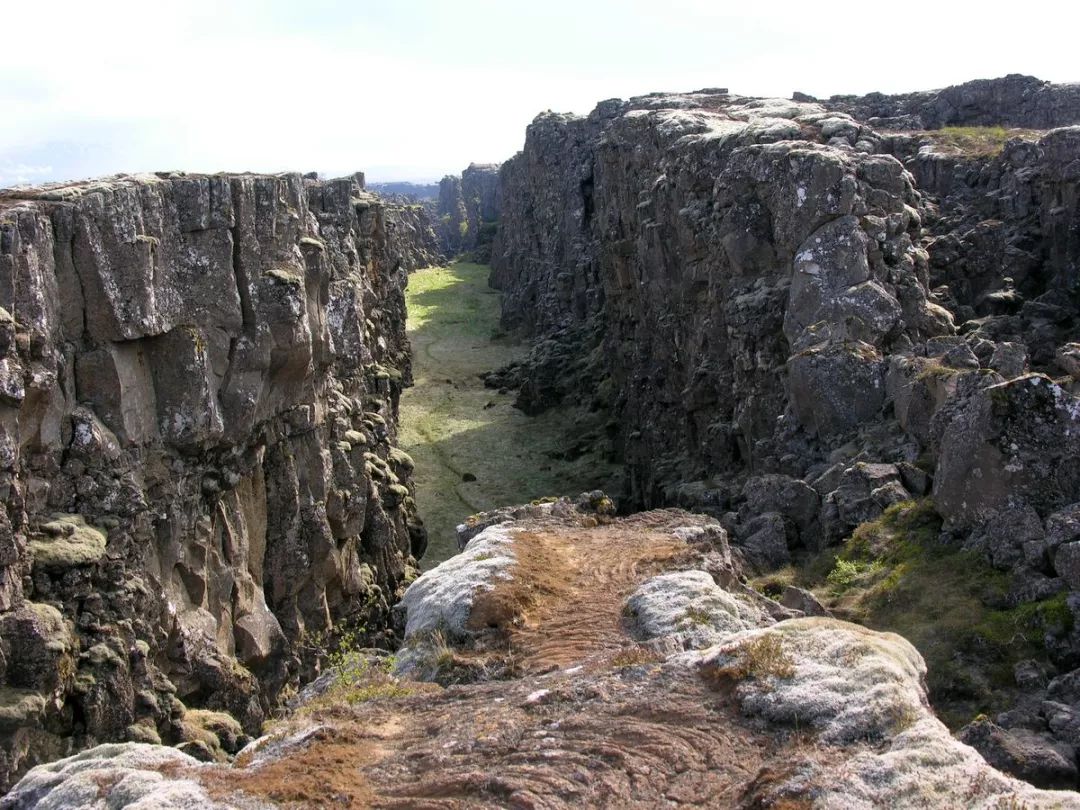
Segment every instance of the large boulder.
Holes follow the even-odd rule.
[[[885,400],[884,367],[880,353],[872,345],[859,341],[829,341],[805,348],[788,361],[788,391],[792,408],[800,424],[810,433],[826,439],[850,433],[860,424],[875,419]]]
[[[963,728],[957,735],[960,740],[975,748],[994,767],[1011,774],[1041,788],[1052,789],[1074,789],[1077,784],[1078,772],[1074,752],[1069,746],[1055,743],[1046,737],[1021,729],[1006,730],[987,720],[979,720]]]
[[[1006,507],[1030,506],[1041,517],[1074,502],[1080,489],[1080,401],[1044,375],[1030,375],[989,387],[976,393],[950,423],[942,441],[933,494],[939,511],[950,527],[971,527],[992,519]]]

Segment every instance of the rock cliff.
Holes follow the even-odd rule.
[[[473,163],[458,176],[448,175],[440,182],[437,212],[443,249],[448,255],[455,255],[465,252],[471,253],[474,261],[485,263],[490,260],[491,244],[494,237],[499,217],[498,176],[499,164],[477,164]]]
[[[731,533],[736,550],[771,590],[836,563],[816,584],[838,611],[916,634],[938,628],[919,642],[931,661],[931,696],[958,724],[985,710],[1003,725],[994,734],[1031,735],[1058,767],[1043,783],[1076,782],[1076,743],[1051,706],[1080,662],[1077,507],[1080,502],[1077,316],[1080,312],[1078,187],[1080,103],[1075,87],[1009,77],[909,97],[815,100],[751,99],[716,90],[605,101],[586,117],[544,113],[528,129],[525,148],[500,170],[501,225],[494,244],[492,283],[504,292],[503,323],[536,338],[530,359],[498,376],[499,384],[519,383],[519,406],[531,413],[570,398],[608,415],[608,431],[595,441],[626,468],[622,509],[677,505],[716,516]],[[955,609],[970,612],[968,630],[939,619],[919,594],[941,588],[958,598]],[[967,577],[948,582],[933,572],[955,564]],[[1009,737],[1018,773],[1024,747]]]
[[[980,126],[995,125],[1044,129],[1076,124],[1080,100],[1080,84],[1055,84],[1022,74],[1011,74],[1000,79],[976,80],[938,90],[892,95],[873,93],[863,96],[834,96],[820,102],[829,108],[847,113],[879,129],[937,129],[949,126]],[[797,92],[794,98],[804,101],[818,101],[811,96]]]
[[[337,626],[377,640],[388,609],[426,543],[411,497],[410,460],[394,448],[399,393],[411,378],[403,296],[407,268],[428,261],[430,228],[414,209],[389,206],[364,191],[360,177],[320,182],[295,176],[158,174],[0,192],[0,621],[0,788],[31,766],[103,741],[171,742],[207,759],[236,750],[309,670],[312,656]]]

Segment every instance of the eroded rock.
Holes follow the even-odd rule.
[[[320,182],[295,176],[159,174],[0,192],[0,487],[6,509],[0,510],[0,689],[14,690],[0,765],[0,788],[32,764],[100,742],[135,739],[202,745],[212,756],[235,745],[192,738],[189,708],[231,713],[247,733],[255,733],[285,687],[311,675],[310,640],[349,618],[377,630],[425,538],[411,497],[410,466],[393,454],[398,397],[410,374],[402,292],[406,271],[430,254],[420,211],[386,205],[363,190],[362,177]],[[37,690],[42,704],[16,690]]]

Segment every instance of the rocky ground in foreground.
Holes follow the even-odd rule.
[[[744,585],[723,529],[715,520],[669,509],[613,520],[608,499],[598,494],[478,517],[464,552],[414,581],[399,608],[407,643],[392,662],[356,651],[297,701],[291,715],[241,752],[233,766],[202,764],[174,750],[136,744],[106,747],[35,769],[0,804],[6,810],[39,807],[219,807],[360,806],[416,808],[489,807],[527,808],[701,806],[750,807],[1080,807],[1077,793],[1041,791],[992,769],[974,750],[955,740],[927,706],[922,658],[905,639],[820,616],[812,599],[793,590],[782,605]]]

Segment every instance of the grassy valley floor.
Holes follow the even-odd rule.
[[[568,432],[588,416],[572,408],[555,408],[532,418],[513,408],[514,393],[504,394],[485,387],[479,375],[503,366],[527,353],[528,345],[499,332],[499,293],[487,287],[488,266],[461,262],[444,267],[422,269],[410,275],[406,293],[415,385],[402,396],[400,446],[414,459],[418,509],[429,531],[429,549],[421,563],[428,569],[457,552],[455,527],[471,514],[501,506],[523,503],[546,496],[572,494],[606,486],[617,469],[589,453],[570,461],[559,458],[568,443]]]

